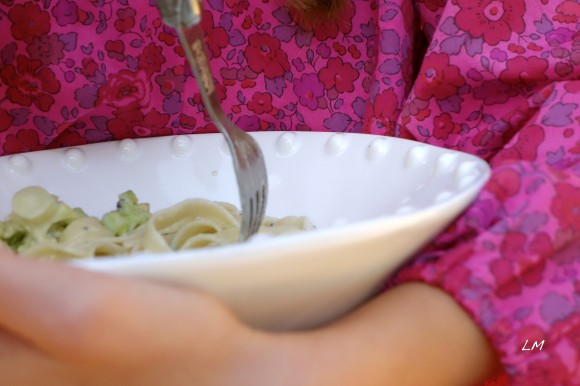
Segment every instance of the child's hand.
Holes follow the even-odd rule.
[[[0,251],[0,372],[3,384],[14,386],[79,386],[236,385],[364,386],[381,385],[464,385],[479,382],[495,370],[495,356],[478,328],[446,294],[422,284],[407,284],[389,291],[342,319],[324,328],[308,332],[278,334],[256,331],[244,325],[217,301],[194,290],[108,276],[73,268],[64,264],[33,261],[14,257],[5,251]]]
[[[236,319],[221,304],[198,292],[192,290],[112,277],[76,269],[61,263],[39,262],[10,256],[7,251],[0,251],[0,372],[3,384],[13,386],[128,385],[210,385],[215,384],[204,377],[210,375],[221,382],[219,375],[225,372],[221,366],[230,363],[232,357],[244,358],[244,351],[252,346],[253,333]]]

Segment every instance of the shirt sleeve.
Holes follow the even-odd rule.
[[[580,380],[580,169],[580,37],[577,28],[579,3],[562,1],[559,6],[533,6],[523,1],[486,1],[478,2],[457,0],[446,5],[425,1],[419,4],[431,43],[399,122],[417,140],[478,155],[488,161],[493,169],[491,179],[476,200],[459,219],[396,274],[394,283],[420,281],[439,287],[454,297],[481,327],[499,354],[512,385],[577,385]]]

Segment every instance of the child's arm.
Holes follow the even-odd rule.
[[[385,293],[339,321],[315,331],[283,334],[254,331],[243,325],[218,303],[212,299],[190,290],[110,277],[78,270],[62,264],[36,262],[15,258],[0,251],[0,332],[0,371],[4,382],[12,386],[25,385],[155,385],[268,385],[332,386],[351,385],[474,385],[493,373],[497,366],[495,356],[479,329],[451,298],[438,290],[422,284],[406,284]]]
[[[288,384],[345,386],[360,385],[446,385],[478,385],[500,369],[495,354],[476,325],[451,297],[439,290],[420,283],[409,283],[385,292],[353,313],[331,325],[309,333],[288,334],[285,345],[295,350],[290,359],[281,357],[273,366],[282,366],[281,372],[286,372],[288,378],[298,377],[297,382]],[[272,343],[268,354],[275,357],[277,343]],[[272,336],[272,341],[281,340],[276,336]],[[254,368],[260,368],[260,363],[256,363]]]

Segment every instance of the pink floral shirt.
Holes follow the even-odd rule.
[[[315,28],[303,29],[295,21],[296,15],[279,0],[206,0],[203,22],[220,99],[234,122],[246,130],[307,130],[369,133],[402,137],[476,154],[493,165],[493,177],[472,207],[392,279],[397,283],[421,280],[451,293],[481,327],[499,353],[511,385],[580,385],[580,103],[580,2],[572,0],[354,0],[338,20],[317,24]],[[0,155],[117,139],[214,131],[173,30],[164,26],[154,3],[141,0],[0,0]]]

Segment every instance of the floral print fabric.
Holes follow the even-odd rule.
[[[489,161],[493,168],[493,177],[471,208],[392,279],[398,283],[417,279],[438,286],[453,295],[483,329],[498,352],[512,385],[576,385],[580,379],[580,88],[580,4],[573,0],[416,0],[354,0],[338,19],[302,28],[299,16],[278,0],[206,0],[203,26],[219,97],[232,120],[246,130],[308,130],[368,133],[402,137],[472,153]],[[0,0],[0,155],[125,138],[214,131],[173,29],[165,27],[153,2],[129,0]],[[522,350],[543,341],[543,349]]]

